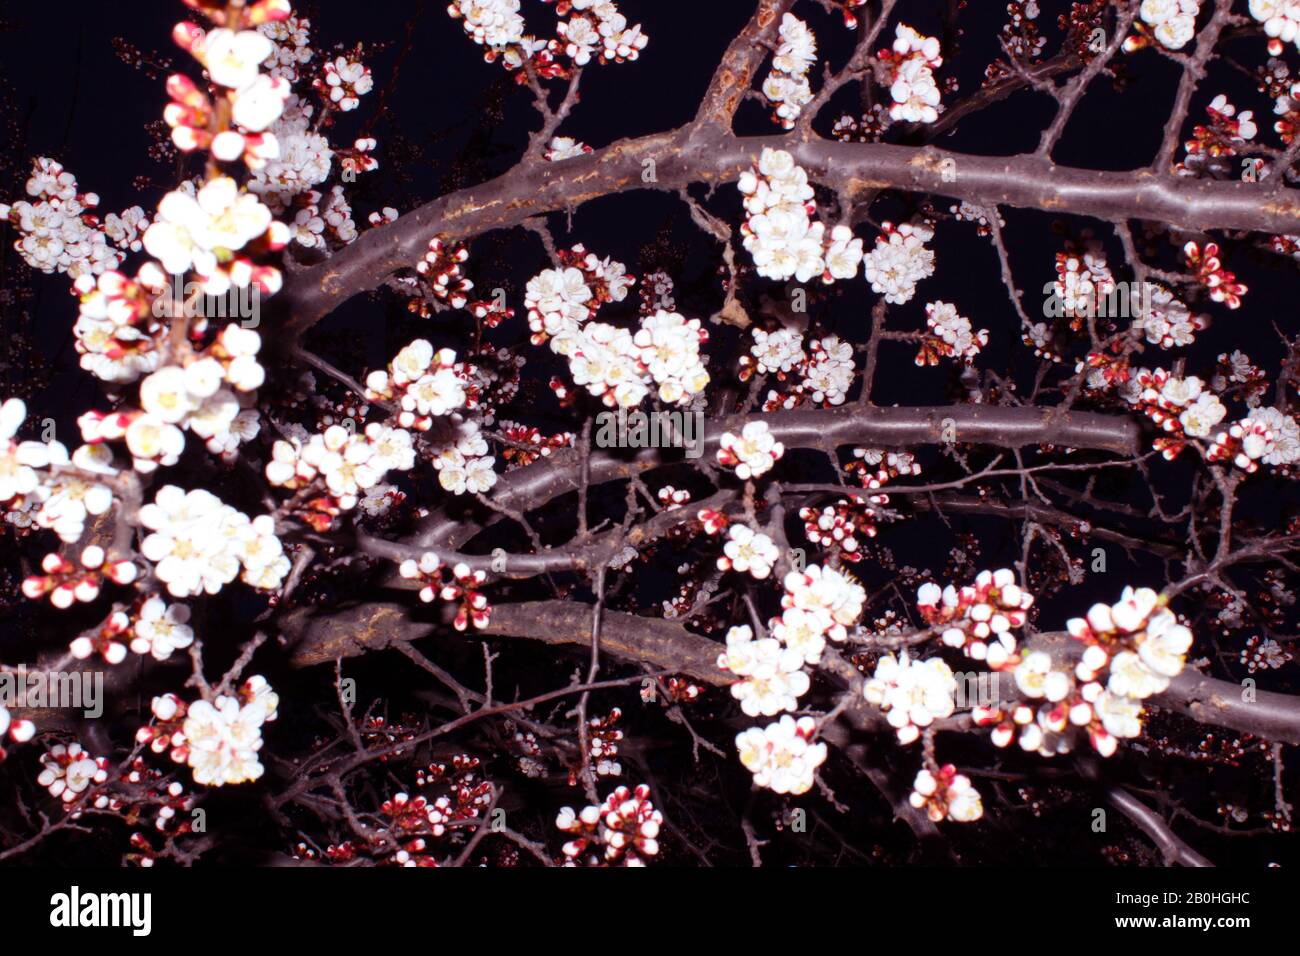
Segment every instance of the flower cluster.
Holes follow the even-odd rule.
[[[373,87],[373,80],[369,68],[357,59],[343,56],[325,62],[323,76],[313,83],[333,103],[343,112],[354,110],[359,106],[359,97],[369,92]]]
[[[779,720],[763,728],[751,727],[737,735],[736,744],[741,762],[753,774],[755,786],[768,788],[779,794],[799,795],[812,789],[817,769],[828,757],[825,743],[814,743],[817,722],[808,716],[797,718],[785,713]]]
[[[805,534],[813,544],[836,549],[841,559],[855,564],[862,559],[859,538],[874,538],[877,533],[878,508],[888,503],[888,495],[872,495],[865,499],[856,494],[823,508],[803,507],[798,514],[805,523]]]
[[[234,179],[223,175],[207,181],[193,196],[181,188],[167,194],[158,206],[158,218],[143,235],[144,248],[171,274],[183,274],[191,269],[202,281],[202,293],[213,296],[225,295],[231,288],[255,288],[262,294],[275,294],[283,283],[279,268],[255,264],[256,255],[282,250],[290,239],[289,227],[273,219],[271,211],[253,193],[242,191]]]
[[[97,275],[117,268],[123,259],[121,249],[128,248],[134,237],[134,225],[144,213],[136,207],[123,213],[121,217],[110,217],[115,223],[116,239],[108,233],[108,220],[102,225],[93,211],[100,199],[95,193],[79,193],[76,177],[52,159],[40,157],[34,160],[33,171],[26,184],[26,193],[32,199],[0,204],[0,221],[8,220],[18,234],[14,247],[28,265],[44,273],[67,273],[73,280],[83,275]]]
[[[995,571],[982,571],[977,575],[973,584],[959,589],[951,585],[942,588],[932,583],[923,584],[917,591],[917,609],[924,621],[931,627],[941,631],[941,640],[947,646],[960,649],[970,658],[987,663],[990,668],[998,670],[1016,662],[1017,641],[1012,631],[1025,625],[1028,609],[1033,605],[1033,595],[1016,585],[1014,572],[1006,568]]]
[[[526,33],[519,0],[452,0],[447,12],[454,18],[463,20],[465,32],[476,44],[485,47],[484,59],[489,63],[499,59],[508,70],[517,70],[530,60],[537,76],[543,79],[570,75],[574,67],[586,66],[594,57],[599,63],[635,61],[649,41],[639,25],[630,26],[612,0],[559,0],[556,5],[557,15],[562,18],[557,25],[557,38],[546,40]],[[560,56],[568,59],[568,66],[559,61]],[[520,83],[527,79],[521,73]]]
[[[80,295],[79,317],[73,329],[81,367],[102,380],[117,384],[134,383],[141,375],[154,371],[160,363],[160,345],[166,328],[159,322],[159,297],[168,286],[167,277],[157,263],[145,262],[133,279],[115,270],[109,270],[94,278],[84,275],[78,277],[74,287]]]
[[[1081,319],[1108,314],[1109,306],[1117,288],[1114,276],[1107,263],[1104,249],[1098,241],[1088,240],[1081,251],[1070,249],[1056,254],[1056,279],[1053,286],[1053,295],[1050,305],[1053,314],[1062,315],[1071,319],[1076,330],[1082,327]]]
[[[729,540],[724,546],[724,555],[717,560],[719,569],[725,571],[734,570],[740,573],[748,573],[758,580],[767,579],[779,556],[779,550],[770,537],[742,524],[734,524],[728,529]]]
[[[277,589],[290,567],[270,514],[251,519],[203,489],[186,491],[172,484],[158,490],[153,502],[140,507],[140,523],[150,531],[141,542],[141,554],[155,565],[154,572],[175,598],[218,592],[241,572],[244,581],[259,589]]]
[[[798,699],[810,688],[810,677],[803,671],[804,657],[798,649],[783,646],[776,638],[755,638],[748,624],[730,628],[726,637],[727,650],[718,657],[718,666],[743,679],[731,685],[732,696],[740,701],[742,711],[752,717],[771,716],[798,708]]]
[[[1193,177],[1212,176],[1237,178],[1241,175],[1252,175],[1259,179],[1265,178],[1266,172],[1263,159],[1256,159],[1242,169],[1234,158],[1255,136],[1258,130],[1251,111],[1239,112],[1221,93],[1206,108],[1209,124],[1197,124],[1193,130],[1193,138],[1184,142],[1187,154],[1183,161],[1175,165],[1175,171],[1179,176]]]
[[[236,696],[219,695],[212,702],[200,700],[189,705],[180,733],[182,740],[172,739],[173,757],[177,749],[184,751],[184,761],[192,768],[195,784],[219,786],[257,780],[264,770],[257,756],[262,744],[261,727],[276,718],[279,699],[262,677],[256,676],[246,681]]]
[[[413,428],[424,431],[431,427],[433,417],[444,416],[465,406],[467,401],[465,381],[456,371],[456,352],[446,348],[437,350],[425,339],[416,339],[402,349],[389,365],[388,371],[378,370],[370,373],[365,382],[367,398],[396,403],[400,408],[398,423],[403,428]]]
[[[525,292],[525,303],[534,344],[543,344],[548,338],[576,334],[582,325],[605,303],[623,301],[636,279],[627,273],[623,264],[609,258],[602,259],[580,244],[558,253],[559,267],[543,271],[528,281]]]
[[[803,21],[787,12],[783,17],[779,30],[780,42],[772,60],[772,70],[762,85],[762,93],[775,105],[774,120],[786,129],[792,129],[801,110],[813,98],[807,75],[817,58],[816,38]]]
[[[1205,288],[1213,301],[1222,303],[1230,309],[1238,309],[1241,304],[1241,298],[1248,290],[1247,286],[1237,281],[1236,274],[1223,268],[1219,255],[1219,246],[1214,243],[1206,243],[1203,249],[1196,241],[1190,241],[1183,247],[1183,254],[1189,268],[1193,270],[1195,280]]]
[[[1300,11],[1291,0],[1249,0],[1249,12],[1256,21],[1263,24],[1265,33],[1270,39],[1268,47],[1270,55],[1279,56],[1282,51],[1282,43],[1295,43],[1300,50]]]
[[[1195,22],[1200,10],[1200,0],[1143,0],[1140,9],[1141,21],[1152,28],[1155,38],[1168,49],[1179,50],[1195,35]]]
[[[365,492],[377,486],[389,470],[408,470],[414,465],[415,455],[410,431],[371,422],[360,434],[341,425],[331,425],[323,433],[312,435],[305,443],[297,438],[276,441],[272,450],[272,457],[265,469],[266,478],[271,485],[295,490],[316,484],[323,485],[322,492],[329,496],[332,507],[342,511],[354,509]],[[314,514],[324,512],[309,501],[309,508],[302,516],[311,523]]]
[[[896,27],[896,37],[891,50],[881,50],[878,59],[888,70],[891,96],[890,115],[893,120],[920,123],[935,123],[942,108],[941,93],[933,74],[943,63],[938,38],[923,36],[909,26],[899,23]]]
[[[121,585],[131,584],[138,576],[138,568],[131,560],[119,558],[109,559],[103,548],[97,545],[89,545],[82,550],[76,563],[55,552],[48,553],[41,562],[41,574],[28,576],[22,583],[22,590],[25,596],[34,601],[46,596],[55,608],[65,609],[77,602],[88,603],[97,599],[105,581]]]
[[[441,487],[453,494],[484,494],[496,485],[495,459],[490,453],[487,443],[475,422],[458,421],[456,438],[438,449],[433,461]]]
[[[787,151],[765,148],[753,169],[742,173],[738,185],[743,196],[747,217],[742,227],[743,244],[750,253],[760,276],[782,280],[792,278],[803,283],[825,271],[825,262],[822,254],[824,225],[812,218],[816,208],[807,174]]]
[[[749,354],[740,358],[740,379],[745,382],[756,373],[774,374],[782,386],[769,391],[763,405],[763,411],[794,408],[810,399],[824,406],[841,405],[846,400],[854,375],[853,346],[832,334],[809,340],[807,355],[803,349],[802,335],[797,330],[781,328],[769,333],[760,329],[754,331],[754,342]]]
[[[1215,435],[1206,454],[1212,460],[1231,460],[1235,466],[1248,473],[1256,472],[1260,462],[1276,467],[1289,466],[1300,460],[1300,425],[1293,416],[1271,406],[1254,408],[1248,416]]]
[[[468,293],[473,289],[473,283],[465,277],[462,265],[468,258],[468,248],[462,243],[448,243],[441,237],[434,237],[429,243],[427,252],[416,266],[416,272],[423,280],[428,292],[436,300],[457,309],[464,308],[468,301]],[[413,299],[410,307],[427,318],[427,306]]]
[[[879,707],[885,714],[890,725],[895,728],[899,742],[905,745],[918,740],[921,730],[935,721],[949,716],[954,712],[957,682],[951,669],[942,659],[934,658],[925,661],[910,659],[905,650],[899,659],[888,653],[878,661],[872,678],[864,683],[863,692],[867,701]]]
[[[1134,331],[1144,334],[1147,342],[1167,349],[1191,345],[1196,334],[1209,326],[1209,316],[1194,313],[1167,288],[1157,283],[1147,283],[1145,288],[1146,296],[1139,296],[1138,314],[1134,319],[1132,327]]]
[[[923,337],[915,362],[918,366],[937,365],[941,357],[958,358],[969,366],[988,341],[989,333],[985,328],[975,332],[972,328],[970,320],[958,314],[956,306],[942,301],[936,301],[926,304],[927,325],[931,333]]]
[[[1138,369],[1134,375],[1132,389],[1122,393],[1129,402],[1146,415],[1166,434],[1156,439],[1155,446],[1166,459],[1172,460],[1180,454],[1189,438],[1208,439],[1226,414],[1226,408],[1214,393],[1204,388],[1204,382],[1196,376],[1177,377],[1164,370]]]
[[[720,438],[720,447],[716,454],[718,462],[726,467],[734,467],[738,477],[744,480],[757,478],[766,473],[784,453],[784,445],[773,437],[766,422],[752,421],[745,424],[739,436],[727,431]]]
[[[93,756],[84,750],[79,743],[73,742],[67,745],[57,744],[41,756],[40,761],[43,768],[37,777],[37,784],[46,788],[52,797],[62,800],[65,805],[70,805],[79,800],[89,788],[103,784],[108,780],[109,762],[107,758]]]
[[[812,564],[801,570],[788,573],[783,582],[782,607],[788,610],[798,610],[806,614],[801,623],[819,628],[823,636],[840,643],[847,639],[847,627],[856,623],[861,615],[866,596],[865,590],[851,575],[828,567]]]
[[[552,138],[544,154],[544,158],[549,162],[557,162],[578,157],[592,152],[592,147],[573,138],[556,136]]]
[[[419,598],[426,603],[432,603],[436,597],[448,602],[458,602],[459,606],[453,623],[456,630],[465,631],[471,623],[477,629],[485,628],[490,621],[491,609],[487,596],[480,591],[487,578],[486,571],[472,569],[463,562],[447,569],[434,552],[425,552],[417,559],[405,559],[399,566],[400,577],[420,584]]]
[[[864,272],[873,292],[884,295],[886,301],[895,304],[904,304],[913,297],[918,282],[934,273],[935,253],[924,245],[934,236],[933,229],[924,221],[894,225],[888,221],[882,224],[882,234],[877,237],[875,247],[864,256]]]
[[[632,790],[620,786],[607,796],[602,804],[587,806],[577,813],[571,807],[563,807],[555,820],[557,828],[572,837],[562,848],[567,865],[617,865],[641,867],[659,852],[658,836],[663,822],[662,814],[656,810],[649,798],[649,787],[643,784]]]
[[[948,819],[958,822],[973,822],[984,814],[980,795],[967,776],[957,773],[954,765],[945,765],[934,770],[923,769],[917,773],[909,800],[912,806],[925,811],[930,820],[936,823]]]

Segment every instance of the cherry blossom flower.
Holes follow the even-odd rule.
[[[275,719],[278,699],[261,678],[253,678],[243,686],[240,698],[220,695],[213,701],[199,700],[189,706],[183,727],[187,763],[192,769],[195,783],[211,786],[220,786],[257,780],[265,771],[257,755],[262,745],[261,729],[264,723]]]
[[[891,50],[882,52],[879,59],[890,68],[890,94],[893,101],[889,108],[892,120],[923,123],[934,123],[938,117],[941,95],[932,73],[944,63],[937,38],[923,36],[901,22],[896,27],[896,37]]]
[[[42,443],[26,441],[16,442],[14,437],[26,417],[26,406],[22,400],[10,398],[0,405],[0,503],[11,501],[17,496],[30,494],[39,486],[40,478],[35,469],[45,467],[49,461],[49,450]]]
[[[1028,609],[1033,605],[1033,596],[1017,585],[1014,572],[1006,568],[995,571],[981,571],[972,585],[958,589],[951,585],[944,588],[932,583],[922,585],[917,591],[917,609],[928,624],[942,631],[941,637],[944,645],[962,649],[969,658],[986,662],[996,671],[1014,660],[1017,638],[1010,632],[1026,623]]]
[[[873,677],[864,683],[863,692],[867,700],[881,709],[891,726],[895,728],[900,743],[909,744],[918,739],[921,730],[935,721],[949,716],[954,712],[957,681],[947,664],[938,657],[923,661],[909,658],[905,650],[899,659],[888,653],[877,662]]]
[[[983,813],[982,800],[966,775],[958,774],[952,765],[946,765],[933,772],[929,769],[920,770],[915,779],[909,801],[913,807],[925,810],[929,818],[936,823],[948,818],[958,822],[971,822],[980,818]]]
[[[135,637],[130,644],[130,649],[137,654],[149,654],[158,660],[167,660],[175,650],[183,649],[193,644],[194,632],[188,625],[191,610],[184,604],[168,604],[159,597],[151,597],[142,605],[133,628]]]
[[[627,787],[618,787],[599,805],[588,806],[576,812],[571,807],[562,807],[556,819],[557,829],[573,837],[562,846],[567,865],[615,865],[642,867],[659,852],[658,836],[663,822],[662,814],[655,809],[649,798],[649,787],[643,784],[630,791]]]
[[[721,437],[717,460],[726,467],[734,467],[738,477],[745,480],[759,477],[771,469],[773,465],[784,453],[784,446],[772,436],[765,421],[752,421],[745,424],[739,436],[727,431]]]
[[[749,625],[731,627],[726,637],[727,651],[718,657],[718,666],[743,679],[731,685],[732,696],[741,702],[741,709],[749,716],[773,716],[784,711],[792,711],[798,707],[798,698],[808,692],[811,678],[803,671],[804,657],[798,651],[784,647],[774,638],[755,639]]]
[[[197,43],[190,47],[190,52],[207,68],[209,76],[214,83],[236,90],[244,89],[258,78],[260,65],[273,53],[273,42],[261,32],[248,30],[236,32],[225,28],[218,28],[210,31]]]
[[[37,777],[37,783],[47,789],[52,797],[60,798],[66,805],[77,801],[88,788],[105,783],[108,778],[108,762],[106,758],[96,758],[87,753],[78,742],[73,742],[67,745],[55,744],[41,758],[42,770]]]
[[[923,222],[905,223],[896,225],[885,221],[882,235],[877,238],[875,247],[864,256],[865,277],[870,283],[873,291],[884,296],[887,303],[902,304],[910,300],[915,293],[916,283],[934,273],[934,253],[923,245],[933,237],[933,230]]]
[[[1143,0],[1140,9],[1141,20],[1153,29],[1156,39],[1167,48],[1175,50],[1181,49],[1194,36],[1196,19],[1200,8],[1200,0]]]
[[[806,74],[817,60],[816,38],[803,21],[787,12],[783,16],[779,31],[780,42],[772,59],[772,71],[764,82],[762,88],[764,95],[775,105],[774,118],[784,129],[792,129],[803,106],[813,99]]]
[[[571,138],[557,136],[552,139],[545,152],[544,157],[547,161],[557,162],[578,157],[592,152],[592,148],[586,144]]]
[[[740,573],[750,573],[755,579],[762,580],[767,578],[779,556],[779,550],[768,535],[755,532],[752,528],[741,524],[733,524],[728,531],[730,540],[724,547],[724,556],[718,559],[718,565],[721,570],[734,570]]]
[[[779,794],[799,795],[810,790],[814,783],[816,770],[827,758],[827,749],[825,743],[813,743],[816,733],[816,722],[810,717],[795,718],[787,714],[763,728],[750,728],[737,735],[736,744],[741,763],[754,774],[754,785],[770,789]]]

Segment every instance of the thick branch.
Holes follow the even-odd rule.
[[[532,216],[570,208],[607,195],[643,188],[675,191],[691,183],[732,183],[767,146],[788,149],[813,178],[854,202],[887,188],[946,196],[988,207],[1000,204],[1118,221],[1135,218],[1164,222],[1187,230],[1242,229],[1276,233],[1300,233],[1300,203],[1290,189],[1279,195],[1263,193],[1259,184],[1157,176],[1149,171],[1105,172],[1063,167],[1035,156],[983,157],[932,149],[872,143],[843,143],[813,139],[803,143],[787,137],[737,137],[707,124],[615,143],[590,155],[554,163],[524,161],[499,178],[440,197],[384,226],[371,229],[327,261],[292,274],[278,300],[290,310],[287,332],[303,332],[352,296],[379,286],[396,271],[414,266],[435,234],[462,240],[495,229],[515,227]]]

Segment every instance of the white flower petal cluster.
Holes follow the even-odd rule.
[[[1140,9],[1140,16],[1143,22],[1153,28],[1153,32],[1157,40],[1166,47],[1173,50],[1180,50],[1195,35],[1195,22],[1200,10],[1200,0],[1143,0]]]
[[[520,0],[453,0],[448,12],[454,17],[462,18],[465,31],[475,43],[492,48],[499,48],[518,43],[523,39],[524,21],[520,11]]]
[[[568,137],[554,136],[550,142],[544,155],[545,159],[550,162],[557,162],[578,157],[592,152],[592,148],[588,145],[575,139]]]
[[[108,762],[106,758],[96,758],[85,751],[79,743],[73,742],[67,745],[57,744],[41,756],[42,769],[37,778],[37,783],[47,789],[51,796],[69,803],[76,801],[90,786],[104,784],[108,778]]]
[[[753,332],[753,343],[750,349],[750,355],[754,357],[756,371],[763,373],[787,373],[805,362],[806,358],[802,345],[803,337],[799,330],[787,328],[780,328],[770,332],[756,328]]]
[[[26,191],[33,201],[21,200],[10,204],[0,203],[0,221],[7,220],[19,235],[13,247],[32,268],[45,273],[65,273],[74,279],[84,275],[94,276],[118,268],[123,258],[92,211],[98,204],[98,197],[92,193],[79,193],[75,176],[52,159],[39,157],[34,160],[32,176],[26,182]]]
[[[915,779],[909,801],[913,807],[925,810],[932,821],[937,823],[945,819],[951,819],[956,822],[973,822],[983,815],[982,799],[966,775],[958,774],[950,764],[939,769],[937,776],[929,769],[920,770]]]
[[[6,503],[18,496],[29,495],[37,489],[42,479],[35,469],[47,467],[50,459],[50,451],[44,443],[32,441],[15,442],[14,437],[26,418],[26,406],[22,400],[12,398],[5,401],[0,408],[0,503]]]
[[[151,532],[141,541],[141,554],[155,565],[155,573],[175,598],[217,593],[243,570],[244,580],[256,588],[277,589],[290,567],[270,514],[251,519],[203,489],[186,491],[172,484],[161,487],[152,502],[140,508],[140,523]]]
[[[311,61],[314,55],[310,42],[310,19],[298,16],[291,16],[286,19],[268,22],[260,26],[259,30],[273,42],[274,50],[262,64],[272,76],[282,78],[292,83],[298,80],[300,67]]]
[[[241,191],[235,180],[227,176],[218,176],[205,183],[193,196],[181,189],[168,193],[159,204],[157,219],[144,234],[143,243],[146,251],[160,261],[166,272],[179,275],[191,269],[203,279],[203,292],[216,296],[227,294],[232,285],[243,287],[250,281],[246,270],[225,268],[230,255],[268,232],[274,226],[271,210],[253,193]]]
[[[772,435],[766,422],[760,420],[746,423],[739,436],[727,431],[720,438],[720,447],[716,455],[718,462],[726,467],[734,467],[738,477],[744,480],[756,478],[766,473],[784,453],[784,445]]]
[[[753,774],[755,785],[770,789],[779,794],[799,795],[811,789],[815,781],[816,770],[827,758],[827,749],[825,743],[814,743],[816,724],[815,719],[805,716],[797,719],[786,713],[777,721],[762,728],[752,727],[737,735],[736,744],[741,762]]]
[[[897,27],[890,60],[890,93],[892,101],[889,110],[892,120],[922,123],[935,123],[941,108],[941,94],[932,72],[943,64],[938,38],[924,36],[901,22]]]
[[[802,389],[815,401],[834,406],[843,404],[851,387],[855,370],[852,345],[832,334],[810,342],[811,357],[804,371]]]
[[[742,227],[743,243],[751,255],[759,275],[769,278],[783,280],[791,278],[804,282],[824,272],[823,243],[824,225],[812,219],[815,207],[812,188],[804,171],[787,151],[764,148],[755,169],[741,174],[738,185],[745,198],[744,203],[748,216]]]
[[[709,375],[700,355],[700,345],[708,339],[698,319],[687,320],[679,313],[659,310],[643,319],[633,341],[638,351],[639,364],[658,386],[658,399],[669,404],[680,404],[702,393],[708,385]]]
[[[190,646],[194,639],[194,632],[188,625],[191,609],[182,603],[169,605],[161,598],[153,595],[142,606],[133,628],[134,637],[130,644],[130,649],[137,654],[149,654],[158,660],[167,660],[173,652]]]
[[[1300,49],[1300,5],[1291,0],[1249,0],[1249,12],[1254,19],[1264,25],[1264,31],[1267,36],[1284,42],[1293,43]]]
[[[89,476],[95,473],[109,478],[118,473],[111,465],[111,454],[103,445],[84,445],[75,450],[70,460],[64,445],[52,441],[44,445],[48,466],[71,466],[79,470],[62,472],[57,469],[35,489],[31,499],[41,504],[35,519],[38,526],[53,530],[64,542],[73,543],[81,539],[88,517],[106,514],[114,503],[111,488]]]
[[[950,357],[957,358],[970,365],[988,341],[989,333],[985,328],[975,332],[969,319],[959,315],[955,305],[939,301],[926,304],[927,325],[931,332],[946,344],[945,350]]]
[[[257,756],[262,746],[262,725],[277,717],[278,697],[262,677],[254,677],[243,686],[243,704],[239,698],[221,695],[211,702],[199,700],[189,706],[182,730],[189,765],[196,783],[211,786],[219,786],[255,781],[265,772]]]
[[[899,659],[888,653],[878,661],[872,678],[864,683],[864,697],[883,711],[890,725],[895,728],[899,742],[906,746],[919,738],[921,729],[927,727],[936,720],[950,716],[954,711],[957,682],[951,669],[942,659],[934,658],[925,661],[911,659],[905,650]]]
[[[743,625],[730,628],[726,637],[727,651],[718,657],[718,666],[743,679],[731,685],[732,696],[741,702],[741,709],[749,716],[773,716],[784,711],[794,711],[798,706],[798,699],[810,688],[810,678],[803,669],[804,659],[796,650],[783,647],[775,638],[755,639],[750,626]]]
[[[884,232],[877,238],[875,247],[864,256],[865,277],[870,283],[873,291],[884,296],[886,301],[895,304],[904,304],[913,297],[917,283],[933,274],[935,267],[935,253],[924,245],[935,235],[929,225],[921,221],[896,225],[888,222],[883,223]]]
[[[278,155],[256,170],[248,183],[248,190],[257,194],[277,213],[290,207],[295,197],[310,190],[330,176],[333,153],[327,138],[314,130],[313,106],[292,93],[284,102],[282,115],[269,127],[278,144]]]
[[[476,422],[461,422],[456,440],[441,448],[433,460],[434,467],[438,471],[440,486],[453,494],[485,494],[496,484],[495,459],[490,453],[486,440],[481,434]]]
[[[332,425],[322,433],[312,435],[305,443],[295,438],[278,440],[272,448],[272,459],[264,470],[269,484],[295,490],[319,478],[341,510],[351,510],[366,491],[376,486],[390,470],[409,470],[415,463],[413,440],[409,431],[371,422],[360,434],[340,425]]]
[[[1139,314],[1133,321],[1133,330],[1144,334],[1147,342],[1166,349],[1187,346],[1193,343],[1196,333],[1208,327],[1208,318],[1204,315],[1194,313],[1167,288],[1157,283],[1148,283],[1149,302],[1140,301],[1142,297],[1137,297]]]
[[[1002,669],[1011,659],[1018,645],[1013,630],[1023,627],[1034,598],[1017,584],[1015,574],[1010,568],[978,572],[972,585],[957,588],[950,584],[941,589],[936,583],[926,583],[917,590],[917,609],[929,626],[941,630],[941,640],[947,646],[960,649],[973,660],[984,661],[994,670]]]
[[[847,627],[858,622],[866,597],[865,589],[851,576],[835,569],[813,564],[800,571],[793,571],[787,574],[783,582],[785,592],[782,601],[783,608],[799,610],[811,615],[823,625],[823,635],[840,643],[847,639]]]
[[[1229,436],[1236,440],[1239,449],[1233,463],[1246,471],[1253,471],[1260,461],[1273,466],[1285,466],[1300,461],[1300,425],[1295,418],[1270,405],[1253,409],[1250,415],[1233,425],[1229,433],[1216,436],[1216,444],[1226,444]]]
[[[718,559],[718,567],[722,570],[734,570],[740,573],[750,573],[755,579],[762,580],[767,578],[779,556],[779,550],[770,537],[742,524],[732,524],[728,532],[729,540],[724,546],[724,556]]]
[[[772,61],[772,71],[762,85],[762,92],[775,106],[775,119],[786,129],[792,129],[802,108],[813,99],[807,75],[810,68],[817,62],[817,52],[815,36],[804,21],[787,12],[783,17],[779,30],[780,41]]]

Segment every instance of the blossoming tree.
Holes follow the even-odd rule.
[[[175,154],[175,181],[114,214],[54,157],[32,156],[25,188],[0,207],[17,260],[5,282],[60,285],[83,376],[98,384],[71,437],[47,427],[44,391],[17,380],[0,409],[0,495],[17,633],[1,652],[7,687],[102,674],[102,715],[6,696],[0,859],[32,858],[92,836],[97,854],[142,865],[240,855],[264,862],[545,865],[940,859],[978,863],[1033,840],[1091,860],[1201,864],[1232,841],[1290,829],[1288,747],[1300,744],[1300,694],[1291,692],[1300,340],[1289,313],[1253,314],[1243,269],[1285,289],[1300,253],[1298,13],[1281,0],[1015,0],[998,13],[997,57],[977,62],[962,47],[966,5],[877,0],[759,0],[739,34],[718,38],[719,60],[683,126],[588,144],[571,135],[587,87],[660,66],[630,0],[452,0],[445,41],[479,46],[482,74],[535,106],[523,147],[503,173],[397,209],[362,192],[386,161],[386,143],[357,118],[384,114],[392,87],[363,46],[326,49],[315,38],[342,25],[309,20],[283,0],[190,0],[171,37],[183,57],[159,75],[161,148]],[[1057,162],[1093,97],[1159,66],[1177,75],[1148,166],[1106,172]],[[574,211],[651,192],[706,251],[688,261],[654,248],[633,265],[614,259]],[[1007,101],[1049,104],[1036,147],[1009,155],[939,146]],[[361,296],[394,347],[376,364],[328,332],[334,313]],[[610,412],[701,422],[696,443],[600,439]],[[954,242],[974,243],[1002,291],[992,299],[968,290]],[[1023,245],[1010,224],[1055,218],[1054,246]],[[487,251],[508,233],[523,239],[507,266]],[[1253,101],[1242,110],[1215,83],[1228,73]]]

